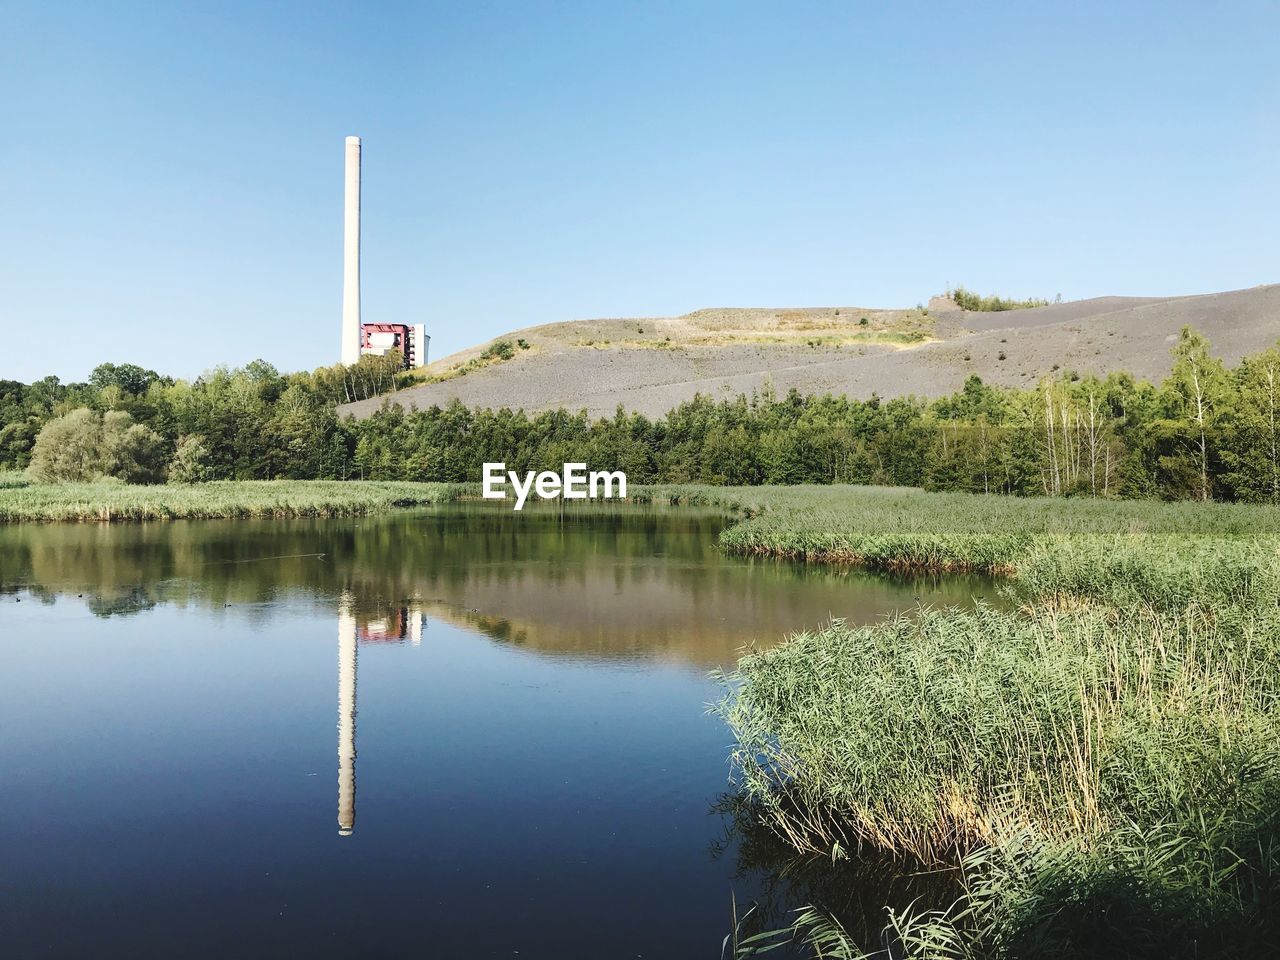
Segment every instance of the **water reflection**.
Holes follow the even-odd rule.
[[[362,643],[403,643],[407,640],[413,646],[421,646],[426,619],[418,604],[358,613],[355,599],[349,594],[344,594],[338,603],[338,823],[340,836],[351,836],[355,826],[356,759],[356,744],[358,645]]]
[[[349,600],[344,600],[338,612],[338,815],[339,835],[350,836],[354,829],[355,820],[356,700],[357,670],[357,627]]]
[[[413,622],[397,622],[395,611],[416,604],[418,611],[502,642],[545,653],[590,659],[669,660],[702,669],[732,664],[744,643],[771,644],[789,632],[818,626],[833,616],[858,624],[878,620],[890,611],[923,604],[966,604],[991,588],[982,578],[893,580],[846,568],[808,568],[788,562],[723,556],[714,544],[725,518],[684,510],[612,512],[594,507],[560,513],[456,507],[349,520],[171,522],[163,524],[0,527],[0,592],[27,589],[48,602],[68,593],[83,594],[94,612],[105,617],[133,615],[161,604],[205,605],[259,620],[273,616],[280,599],[305,598],[331,610],[345,595],[388,612],[386,624],[370,632],[412,638]]]
[[[721,693],[706,668],[731,663],[743,643],[767,643],[835,616],[862,623],[917,603],[966,603],[983,581],[901,581],[841,570],[724,557],[714,546],[722,518],[683,512],[524,514],[451,508],[352,520],[0,527],[0,652],[6,661],[7,693],[0,701],[0,767],[10,772],[0,872],[0,940],[14,956],[421,956],[424,929],[441,955],[565,959],[577,945],[607,943],[606,955],[714,956],[730,903],[772,897],[782,915],[813,891],[779,884],[752,840],[737,835],[721,860],[706,853],[721,819],[707,811],[725,788],[728,732],[704,707]],[[335,733],[337,758],[337,835],[333,834]],[[357,760],[363,810],[356,829]]]

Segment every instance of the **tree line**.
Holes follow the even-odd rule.
[[[334,367],[285,375],[261,360],[239,369],[216,369],[189,383],[131,365],[100,365],[85,384],[63,384],[51,377],[29,385],[0,380],[0,466],[28,470],[36,479],[57,481],[112,476],[134,482],[291,478],[477,481],[485,461],[504,461],[511,470],[559,469],[564,462],[586,462],[591,469],[623,469],[633,483],[798,484],[858,483],[1021,495],[1148,497],[1280,503],[1280,346],[1247,358],[1232,370],[1211,356],[1208,340],[1188,327],[1174,346],[1172,373],[1157,385],[1120,372],[1101,377],[1062,373],[1030,389],[998,388],[971,377],[957,393],[940,399],[778,395],[770,391],[722,402],[698,396],[657,419],[619,409],[613,417],[592,420],[585,412],[473,410],[458,404],[407,411],[390,404],[365,420],[338,417],[337,404],[379,394],[395,385],[395,360],[366,358],[353,368]]]

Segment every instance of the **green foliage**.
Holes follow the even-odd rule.
[[[512,359],[516,349],[509,340],[499,340],[490,344],[482,351],[468,360],[449,369],[425,377],[413,374],[406,374],[406,383],[438,383],[464,376],[492,365]],[[517,342],[521,350],[530,350],[530,345],[522,339]]]
[[[1049,301],[1045,299],[1031,298],[1020,300],[1008,299],[993,295],[983,296],[968,290],[961,285],[948,292],[947,296],[963,309],[969,311],[994,312],[1039,307],[1048,305]]]
[[[489,345],[480,355],[481,360],[494,361],[492,360],[500,361],[512,359],[515,349],[510,341],[506,340],[499,340]]]
[[[30,473],[35,479],[45,482],[81,482],[102,477],[113,477],[132,483],[157,482],[163,478],[163,440],[152,428],[134,422],[129,413],[115,409],[101,414],[86,408],[80,408],[48,422],[38,435],[31,457]]]
[[[721,546],[736,553],[797,558],[812,562],[849,562],[883,570],[975,572],[1014,575],[1013,585],[1026,594],[1053,598],[1060,587],[1101,599],[1133,599],[1137,594],[1107,594],[1126,583],[1154,603],[1163,592],[1171,606],[1183,603],[1190,590],[1207,591],[1247,585],[1255,576],[1260,552],[1254,537],[1280,538],[1280,510],[1257,506],[1087,499],[1015,498],[953,493],[940,494],[911,489],[823,486],[749,489],[663,488],[666,495],[741,509],[749,516],[721,533]],[[1135,554],[1135,543],[1152,549]],[[1189,577],[1189,569],[1204,578]]]
[[[107,520],[113,521],[227,518],[325,517],[362,515],[401,506],[438,503],[452,500],[464,492],[463,488],[442,484],[280,480],[276,481],[215,481],[197,486],[172,484],[148,486],[130,486],[107,482],[48,485],[39,483],[24,488],[0,489],[0,522]]]
[[[1246,358],[1235,372],[1235,390],[1228,390],[1227,400],[1215,425],[1222,436],[1222,442],[1216,445],[1223,466],[1217,481],[1239,499],[1252,502],[1280,503],[1280,348],[1273,348],[1253,357]]]
[[[100,415],[87,408],[80,408],[46,423],[38,436],[32,454],[30,472],[35,479],[46,482],[86,481],[103,475],[101,443],[102,424]]]
[[[96,367],[90,374],[89,385],[101,391],[115,386],[121,393],[134,397],[142,397],[154,383],[172,383],[171,379],[163,377],[155,371],[146,369],[133,364],[120,364],[104,363]]]
[[[889,944],[900,957],[1030,958],[1259,956],[1276,943],[1280,837],[1280,512],[1273,507],[1005,499],[830,488],[722,492],[749,515],[721,536],[729,550],[866,562],[884,568],[983,569],[1010,577],[1004,603],[968,611],[922,609],[875,626],[855,628],[840,622],[741,660],[719,709],[739,739],[734,759],[743,791],[777,833],[797,849],[835,857],[870,848],[923,863],[963,865],[964,893],[950,909],[916,912],[907,904],[892,905],[881,945],[858,943],[832,916],[816,907],[803,914],[794,932],[820,956],[862,958]]]
[[[172,483],[200,483],[214,479],[211,464],[211,456],[201,437],[197,435],[186,435],[178,438],[174,454],[168,469],[168,480]]]
[[[1029,391],[994,387],[973,376],[950,397],[852,400],[847,397],[763,394],[718,401],[698,395],[658,419],[623,412],[594,421],[579,411],[470,410],[457,403],[420,410],[385,409],[363,420],[338,420],[335,405],[392,391],[401,378],[396,357],[364,357],[355,365],[285,375],[259,360],[242,369],[215,368],[189,384],[123,365],[95,370],[94,384],[63,384],[51,377],[29,385],[0,380],[0,468],[26,468],[43,425],[82,406],[98,413],[122,411],[158,434],[172,451],[182,436],[199,435],[207,452],[202,465],[213,479],[364,479],[475,482],[485,460],[505,460],[511,469],[558,469],[565,460],[627,471],[632,483],[767,484],[862,484],[1004,494],[1280,502],[1280,349],[1269,350],[1228,371],[1209,355],[1205,340],[1188,330],[1176,344],[1173,374],[1159,386],[1120,373],[1101,378],[1064,372]],[[497,340],[462,369],[477,369],[514,355],[519,345]]]
[[[1225,625],[1204,613],[1116,613],[1099,609],[1038,610],[1030,616],[982,606],[973,612],[925,611],[865,629],[838,624],[741,661],[734,681],[742,686],[723,709],[741,744],[735,758],[746,787],[798,847],[824,853],[866,844],[934,863],[989,842],[1008,820],[1055,840],[1100,842],[1118,825],[1134,821],[1154,825],[1182,815],[1187,804],[1197,816],[1234,801],[1235,781],[1212,774],[1239,751],[1261,764],[1280,735],[1280,717],[1271,705],[1280,691],[1275,642],[1254,646],[1237,643],[1244,632],[1260,643],[1280,622],[1227,617]]]

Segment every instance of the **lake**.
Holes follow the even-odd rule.
[[[501,957],[505,958],[718,957],[735,902],[778,918],[826,883],[773,867],[767,838],[743,836],[728,808],[730,732],[706,707],[722,695],[709,671],[731,666],[744,644],[766,645],[835,617],[867,623],[918,604],[966,604],[992,587],[981,579],[893,580],[854,570],[724,556],[714,545],[725,518],[689,509],[585,506],[566,511],[474,504],[353,519],[0,526],[0,648],[5,666],[0,728],[6,799],[0,860],[0,939],[5,957]],[[873,886],[856,893],[877,913],[884,896]]]

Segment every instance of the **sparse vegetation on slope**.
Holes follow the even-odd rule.
[[[483,351],[469,359],[433,373],[420,370],[405,371],[398,381],[401,386],[420,385],[445,382],[509,360],[515,356],[517,347],[510,340],[502,339],[489,344]],[[518,343],[519,350],[528,350],[531,346],[522,338]]]
[[[698,393],[720,401],[773,389],[781,396],[793,388],[806,396],[835,395],[856,399],[935,398],[955,392],[971,374],[1004,388],[1029,388],[1056,368],[1099,377],[1126,370],[1139,379],[1157,380],[1169,374],[1168,343],[1187,324],[1211,338],[1217,356],[1231,364],[1275,344],[1275,317],[1280,314],[1279,284],[1204,296],[1161,298],[1105,298],[1051,304],[1034,310],[963,312],[945,296],[931,298],[927,308],[897,309],[842,307],[783,309],[707,309],[676,317],[574,321],[512,330],[504,339],[524,339],[534,350],[516,366],[499,365],[465,377],[401,390],[392,400],[407,409],[446,405],[455,397],[469,407],[522,408],[528,412],[586,408],[592,417],[611,416],[618,406],[659,418]],[[476,355],[473,349],[436,361],[425,374],[443,373]],[[363,418],[376,411],[381,401],[368,401],[343,409]],[[882,335],[858,341],[848,339],[854,332]]]
[[[962,286],[958,286],[946,294],[956,305],[967,311],[982,312],[998,312],[1047,306],[1051,302],[1046,299],[1035,298],[1019,299],[1004,298],[996,295],[984,296],[968,290]],[[1060,296],[1053,302],[1061,302]]]

